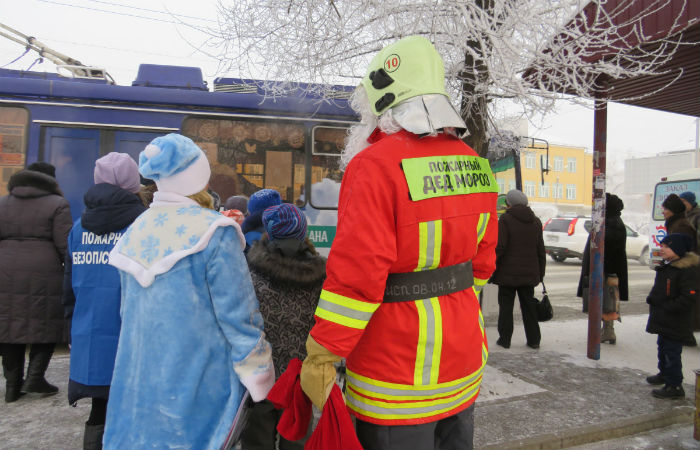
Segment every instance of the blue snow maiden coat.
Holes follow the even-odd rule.
[[[84,196],[85,210],[80,218],[75,223],[69,235],[64,278],[63,301],[66,319],[71,319],[71,354],[68,399],[71,404],[82,398],[108,398],[121,323],[119,314],[121,293],[118,269],[108,265],[109,253],[125,230],[145,209],[139,197],[132,193],[112,184],[100,183],[91,187]]]
[[[249,390],[255,402],[265,398],[275,379],[270,346],[265,339],[262,320],[243,252],[245,242],[239,227],[232,219],[198,205],[189,198],[167,192],[156,192],[152,206],[130,226],[110,255],[110,263],[120,270],[122,289],[122,326],[109,401],[103,442],[105,450],[169,449],[218,450],[225,441],[245,389]]]

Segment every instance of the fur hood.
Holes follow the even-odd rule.
[[[691,252],[687,252],[683,257],[670,263],[670,265],[677,268],[682,269],[700,265],[700,257],[698,254]]]
[[[251,270],[267,277],[274,283],[283,283],[300,287],[319,284],[326,277],[326,258],[319,256],[311,243],[307,239],[300,248],[299,252],[293,257],[284,256],[280,251],[272,247],[265,234],[262,239],[254,243],[247,256],[248,263]]]
[[[8,183],[8,191],[17,196],[22,197],[35,197],[52,194],[64,196],[58,185],[56,179],[44,173],[25,169],[18,172],[12,175]]]

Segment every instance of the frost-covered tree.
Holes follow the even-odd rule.
[[[220,71],[239,76],[270,80],[347,84],[358,84],[371,57],[385,45],[407,35],[423,35],[433,42],[444,59],[449,88],[471,132],[466,141],[482,154],[486,151],[487,138],[503,102],[493,101],[507,98],[509,107],[516,106],[523,116],[543,115],[551,111],[560,95],[551,91],[567,92],[582,99],[590,98],[602,78],[634,77],[658,72],[679,44],[677,40],[644,35],[643,19],[664,8],[672,0],[599,0],[584,8],[587,3],[581,0],[317,0],[220,0],[219,28],[211,31],[211,50],[221,61]],[[597,61],[599,51],[607,56]],[[536,71],[525,72],[535,65]]]

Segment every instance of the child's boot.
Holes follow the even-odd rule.
[[[613,326],[614,320],[603,320],[603,328],[601,338],[601,343],[608,342],[613,345],[616,343],[616,337]]]

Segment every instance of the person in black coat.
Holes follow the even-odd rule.
[[[527,344],[531,348],[539,348],[541,336],[534,297],[534,287],[543,281],[546,262],[541,222],[527,205],[528,201],[524,193],[518,190],[510,190],[506,196],[507,211],[499,218],[498,241],[496,249],[496,269],[489,282],[499,285],[498,294],[499,313],[498,322],[499,337],[497,344],[505,348],[510,347],[513,330],[513,310],[515,295],[517,293],[523,318]]]
[[[692,250],[697,251],[696,230],[686,217],[686,209],[684,204],[680,197],[675,194],[671,194],[662,202],[662,212],[665,219],[665,225],[667,234],[671,234],[678,233],[685,234],[693,238],[693,245]]]
[[[55,168],[49,164],[40,162],[31,164],[27,168],[12,175],[8,184],[9,195],[0,197],[0,290],[0,350],[4,375],[6,380],[5,402],[12,403],[28,392],[48,395],[57,393],[59,389],[44,378],[57,343],[68,342],[68,323],[64,320],[61,302],[61,290],[63,275],[63,261],[66,251],[67,237],[72,225],[69,203],[64,197],[55,178]],[[30,348],[25,380],[25,352],[28,344]]]
[[[666,236],[661,242],[660,252],[664,261],[657,269],[654,284],[646,300],[650,309],[646,332],[657,335],[658,359],[659,374],[647,377],[648,384],[665,386],[660,389],[656,389],[651,392],[655,397],[668,399],[683,398],[685,394],[681,384],[683,379],[681,354],[683,346],[695,346],[696,342],[693,333],[693,322],[691,312],[693,305],[697,300],[700,283],[697,274],[700,258],[697,254],[690,251],[693,246],[692,238],[684,234],[674,233]]]
[[[627,229],[621,218],[621,211],[625,208],[622,200],[614,194],[606,193],[605,226],[604,253],[604,272],[606,279],[606,283],[612,283],[615,278],[610,275],[616,276],[619,297],[619,301],[627,301],[629,297],[628,284],[628,273],[626,249]],[[590,234],[583,253],[582,268],[577,293],[577,297],[584,297],[584,289],[588,289],[590,270]],[[603,330],[600,342],[616,343],[616,336],[614,332],[614,320],[620,318],[619,309],[614,312],[603,315]],[[584,312],[587,312],[587,298],[584,298]]]

